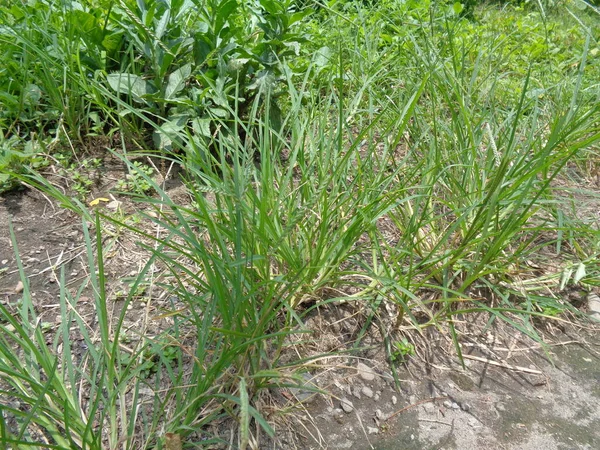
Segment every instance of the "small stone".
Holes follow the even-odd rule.
[[[352,395],[358,399],[361,399],[361,392],[358,386],[354,387],[354,388],[352,392]]]
[[[409,399],[409,404],[413,405],[417,403],[418,401],[418,400],[417,396],[413,395],[410,395],[408,401]]]
[[[502,403],[496,403],[495,407],[499,412],[503,412],[506,411],[506,408],[504,404]]]
[[[468,420],[469,427],[470,426],[474,428],[479,426],[479,422],[476,418],[472,417]]]
[[[587,304],[590,315],[595,316],[599,314],[600,314],[600,296],[599,296],[594,292],[590,292],[587,297]]]
[[[362,394],[369,398],[373,398],[374,394],[371,388],[364,386],[362,389]]]
[[[356,367],[357,372],[358,374],[363,380],[368,381],[372,381],[375,379],[375,375],[376,375],[370,367],[365,364],[361,362],[359,362]]]
[[[115,200],[112,201],[106,204],[106,208],[113,211],[117,211],[120,207],[122,203],[122,202]]]
[[[9,261],[8,259],[3,259],[1,262],[2,265],[6,265]]]
[[[375,427],[371,427],[367,426],[367,432],[369,435],[378,434],[379,434],[379,429]]]
[[[443,402],[443,406],[449,409],[453,408],[452,407],[452,402],[448,400],[446,400]]]
[[[341,399],[340,404],[340,405],[344,412],[349,413],[353,411],[354,409],[353,405],[351,401],[344,397],[344,398]]]
[[[314,391],[307,389],[302,389],[305,387],[312,388],[315,386],[313,376],[309,373],[305,372],[301,374],[302,381],[301,379],[300,387],[290,387],[289,389],[291,394],[300,402],[309,403],[313,401],[317,398]],[[147,298],[142,298],[139,302],[143,303],[147,302]]]
[[[376,418],[382,421],[386,420],[387,418],[387,416],[379,409],[377,409],[375,413]]]
[[[398,401],[396,396],[394,394],[391,398],[392,404],[395,405],[397,404],[397,400]]]
[[[455,410],[459,410],[460,409],[460,405],[458,403],[454,402],[452,402],[451,407],[451,409]]]
[[[425,403],[423,406],[424,409],[426,413],[430,414],[434,414],[436,410],[436,408],[434,404],[432,403]]]
[[[22,292],[24,289],[24,285],[22,281],[20,279],[14,289],[14,290],[17,294]]]
[[[462,402],[460,406],[463,411],[468,412],[472,409],[471,405],[465,402]]]
[[[380,399],[380,394],[378,391],[374,396],[374,400],[377,401],[381,400]]]

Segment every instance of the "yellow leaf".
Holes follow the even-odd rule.
[[[104,198],[97,198],[93,200],[89,203],[89,206],[95,206],[99,204],[101,202],[110,202],[110,199]]]

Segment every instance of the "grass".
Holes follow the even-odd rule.
[[[396,332],[433,326],[450,331],[460,358],[458,316],[483,311],[540,341],[532,319],[552,317],[575,308],[561,300],[558,291],[571,282],[592,290],[599,282],[600,233],[597,226],[563,199],[590,194],[573,181],[593,175],[600,137],[594,11],[581,11],[572,19],[572,4],[566,1],[557,11],[488,6],[475,10],[478,21],[463,20],[442,4],[421,5],[383,1],[369,9],[351,2],[335,2],[311,16],[294,15],[265,0],[254,4],[258,28],[240,22],[242,15],[223,16],[220,26],[236,24],[237,35],[229,35],[235,55],[218,46],[208,49],[202,62],[192,62],[184,49],[193,23],[204,23],[219,2],[207,2],[200,15],[179,27],[165,27],[183,6],[150,1],[141,9],[120,1],[116,13],[90,6],[79,16],[95,21],[105,20],[104,38],[124,32],[123,46],[95,72],[72,55],[86,56],[97,43],[68,38],[77,34],[64,20],[75,12],[40,4],[34,15],[17,18],[23,4],[10,11],[0,38],[22,62],[11,66],[22,87],[3,86],[4,97],[15,101],[3,118],[3,173],[44,190],[92,222],[93,234],[84,226],[90,277],[75,293],[66,289],[64,273],[60,277],[60,320],[51,331],[43,329],[22,264],[18,263],[24,289],[18,305],[0,306],[0,391],[9,401],[0,405],[0,438],[14,448],[168,448],[180,439],[188,446],[228,445],[242,449],[277,433],[278,422],[262,400],[272,390],[304,384],[299,374],[311,360],[288,357],[294,335],[308,332],[303,319],[314,307],[348,301],[364,316],[364,332],[384,302],[396,310],[395,325],[384,325],[389,362],[410,356],[414,348]],[[166,163],[182,164],[189,202],[176,202],[142,166],[129,162],[125,144],[119,154],[130,174],[124,181],[137,199],[154,208],[144,219],[159,231],[115,215],[92,214],[81,201],[71,199],[37,172],[22,147],[33,129],[41,144],[60,138],[54,117],[68,105],[68,114],[61,121],[72,140],[120,127],[135,131],[140,144],[149,134],[164,153]],[[112,224],[137,236],[150,258],[134,280],[120,311],[108,294],[102,243],[105,228]],[[144,289],[152,302],[157,292],[167,292],[173,303],[159,314],[160,332],[150,332],[147,313],[138,332],[129,337],[125,331],[129,306]],[[226,418],[234,425],[229,444],[209,429]],[[83,294],[94,298],[94,322],[85,319],[77,305]],[[300,22],[314,40],[284,34]],[[250,64],[243,73],[224,71],[223,64]],[[145,54],[141,38],[162,43]],[[39,80],[40,99],[31,98],[31,81]],[[241,43],[250,35],[259,36],[245,51]],[[49,41],[56,47],[56,60],[47,55]],[[541,277],[529,268],[537,263],[546,272]],[[163,269],[158,278],[150,268]]]

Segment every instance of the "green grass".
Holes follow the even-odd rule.
[[[419,330],[431,326],[450,330],[460,359],[460,331],[453,318],[482,311],[541,341],[533,324],[535,318],[550,318],[575,309],[557,293],[569,283],[588,290],[600,284],[600,232],[593,218],[579,213],[577,197],[600,199],[581,185],[597,168],[600,125],[597,13],[571,2],[544,8],[487,5],[474,9],[474,20],[463,19],[444,3],[382,1],[368,8],[356,1],[315,5],[315,15],[297,14],[268,1],[228,4],[231,14],[218,13],[217,2],[204,2],[191,12],[191,4],[148,2],[142,6],[125,1],[78,11],[40,3],[5,8],[0,37],[20,63],[6,66],[16,84],[1,87],[8,106],[0,120],[4,136],[0,164],[5,184],[20,180],[47,192],[91,222],[96,234],[85,231],[90,278],[74,293],[67,290],[61,275],[60,322],[52,332],[42,329],[23,267],[19,266],[25,288],[18,306],[0,306],[0,394],[10,402],[0,404],[0,438],[15,448],[165,448],[168,432],[181,437],[188,446],[207,446],[223,437],[209,434],[209,425],[227,418],[236,428],[234,447],[244,448],[260,436],[276,436],[279,422],[264,409],[262,399],[272,390],[304,384],[300,373],[310,361],[290,356],[291,335],[305,333],[304,315],[320,305],[350,302],[364,315],[363,333],[385,301],[397,311],[396,326],[385,330],[389,363],[409,357],[414,348],[397,334],[398,329]],[[130,172],[122,181],[135,199],[154,209],[142,222],[89,212],[85,204],[49,183],[38,171],[45,152],[51,153],[67,137],[84,142],[90,134],[112,133],[117,127],[132,133],[143,150],[182,166],[190,202],[173,201],[146,168],[129,162],[125,146],[113,152]],[[134,281],[119,314],[107,291],[102,242],[108,225],[137,236],[150,259]],[[158,315],[169,325],[152,334],[145,324],[133,337],[124,332],[128,307],[143,291],[168,293],[173,303]],[[83,294],[93,297],[97,323],[86,323],[75,305]],[[157,279],[150,268],[163,269]],[[531,268],[543,266],[543,276]]]

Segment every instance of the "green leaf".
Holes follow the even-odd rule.
[[[136,101],[144,102],[143,96],[154,93],[156,90],[152,84],[137,75],[125,73],[116,73],[107,75],[107,81],[111,88],[118,93],[131,95]]]
[[[210,138],[211,136],[210,126],[211,120],[209,119],[195,118],[192,122],[192,127],[195,133],[195,134]]]
[[[452,7],[455,14],[458,15],[464,10],[464,6],[463,4],[459,2],[455,2]]]
[[[122,40],[122,32],[117,32],[106,35],[101,42],[102,47],[108,51],[108,52],[112,52],[116,51],[119,47]]]
[[[165,94],[165,99],[171,99],[185,87],[185,84],[191,73],[191,64],[188,63],[175,71],[169,75],[168,83],[166,87]]]
[[[315,54],[313,59],[314,63],[318,68],[322,68],[329,64],[331,58],[332,52],[328,46],[324,46],[319,49]]]
[[[156,38],[161,39],[163,36],[168,27],[169,21],[171,16],[170,11],[171,10],[166,10],[164,14],[161,17],[156,26],[155,30],[155,34]]]

